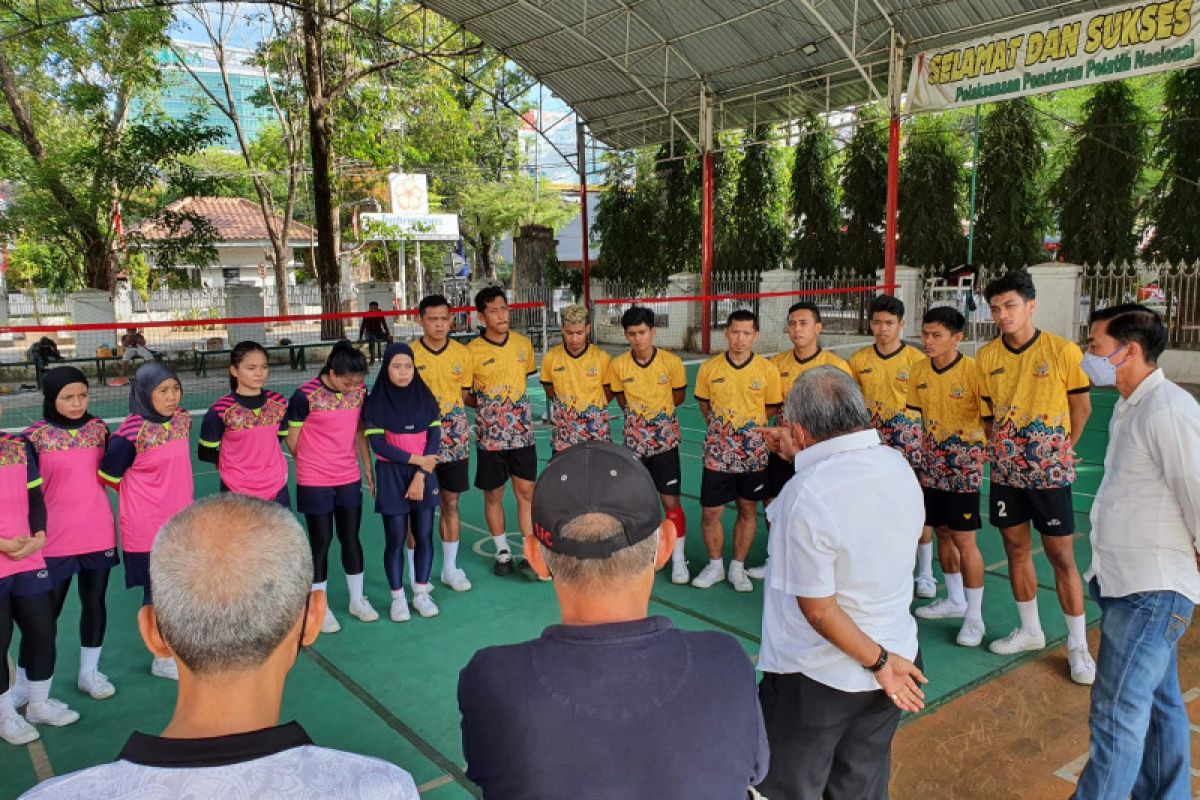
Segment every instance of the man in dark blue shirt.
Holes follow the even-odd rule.
[[[482,788],[487,800],[522,798],[674,798],[730,800],[748,797],[749,787],[766,777],[768,750],[751,661],[736,640],[720,632],[680,632],[664,617],[646,617],[655,571],[671,556],[675,535],[673,524],[660,518],[658,494],[649,472],[630,451],[606,442],[592,441],[566,449],[551,461],[535,487],[532,508],[534,535],[527,557],[540,576],[552,575],[564,623],[547,628],[539,640],[480,650],[461,673],[458,693],[468,777]]]

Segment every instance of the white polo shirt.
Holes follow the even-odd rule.
[[[799,673],[846,693],[879,690],[875,677],[811,627],[798,607],[797,597],[817,598],[835,596],[838,605],[864,633],[892,653],[915,659],[918,647],[916,622],[909,611],[916,551],[924,521],[923,495],[911,467],[899,452],[882,444],[875,429],[836,437],[805,449],[795,457],[796,473],[768,509],[771,531],[763,616],[762,642],[757,666],[760,671],[784,674]]]

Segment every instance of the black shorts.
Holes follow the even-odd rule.
[[[149,568],[150,564],[150,552],[140,552],[136,553],[123,550],[126,589],[137,587],[147,588],[151,586],[151,581]]]
[[[993,483],[991,484],[990,505],[990,523],[997,528],[1007,528],[1031,522],[1038,532],[1046,536],[1069,536],[1076,532],[1071,487],[1059,487],[1036,489],[1024,489]]]
[[[925,525],[933,528],[944,527],[956,532],[972,532],[979,529],[981,520],[980,509],[981,505],[980,494],[976,492],[953,492],[932,488],[923,487],[925,514]]]
[[[469,458],[436,464],[435,473],[440,491],[460,494],[467,491],[470,485],[469,474]]]
[[[664,452],[649,456],[640,459],[650,473],[656,488],[660,495],[677,496],[681,495],[681,468],[679,451],[677,447]]]
[[[706,468],[703,471],[700,502],[702,507],[715,507],[722,506],[736,499],[758,502],[767,498],[767,484],[768,478],[766,469],[752,472],[736,473],[717,472]]]
[[[50,579],[52,583],[56,584],[69,579],[81,571],[97,571],[110,570],[121,562],[114,547],[113,549],[69,556],[54,556],[46,557],[45,561],[50,573]]]
[[[297,485],[297,512],[304,514],[326,514],[333,513],[335,507],[362,507],[362,483],[351,483],[339,486],[313,486]]]
[[[53,587],[47,568],[43,568],[16,573],[0,579],[0,599],[5,599],[9,597],[24,597],[51,591]]]
[[[794,463],[781,458],[773,453],[768,455],[767,473],[768,479],[767,498],[773,498],[778,497],[784,486],[795,474]]]
[[[537,476],[537,457],[535,445],[530,445],[520,448],[494,451],[477,449],[477,463],[475,481],[475,487],[484,491],[489,491],[502,487],[510,476],[529,481],[535,481]]]

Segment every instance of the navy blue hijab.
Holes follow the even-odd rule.
[[[401,433],[423,431],[440,418],[440,407],[432,392],[425,383],[419,371],[415,370],[411,383],[406,387],[397,387],[390,381],[388,371],[390,363],[395,357],[403,355],[413,360],[413,350],[406,343],[395,343],[388,346],[382,359],[380,369],[365,405],[365,417],[373,425],[393,433]]]
[[[154,390],[165,381],[174,380],[182,385],[174,371],[160,362],[151,360],[145,362],[139,367],[130,383],[129,409],[131,413],[139,415],[149,421],[160,424],[169,422],[171,418],[159,414],[154,408],[152,397]]]

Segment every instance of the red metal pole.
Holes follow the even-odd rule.
[[[583,303],[585,307],[590,309],[590,269],[589,236],[587,189],[587,176],[584,126],[582,121],[577,121],[577,155],[580,183],[580,205]]]
[[[701,294],[706,298],[712,294],[713,243],[713,153],[705,150],[702,154],[702,285]],[[711,313],[713,305],[706,299],[702,303],[701,324],[701,350],[707,355],[711,349],[710,339],[712,324]]]
[[[889,133],[886,212],[884,284],[888,286],[887,293],[894,295],[896,291],[894,287],[895,279],[897,232],[899,157],[899,117],[893,114],[890,119]]]

